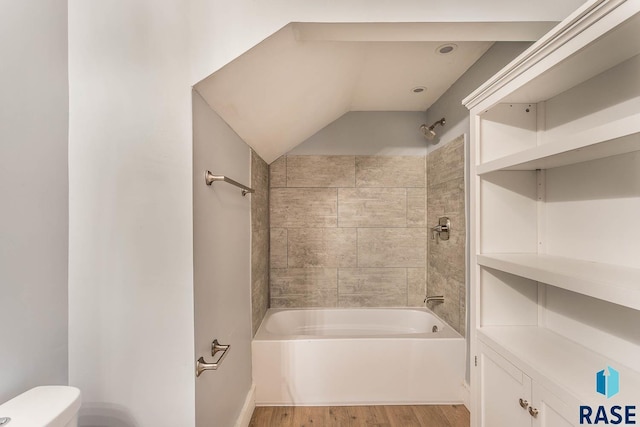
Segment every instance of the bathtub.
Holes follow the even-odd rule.
[[[465,340],[458,333],[427,309],[413,308],[371,309],[269,309],[252,343],[253,375],[256,388],[256,405],[349,405],[384,404],[431,404],[462,403],[464,394],[463,382],[465,370]]]

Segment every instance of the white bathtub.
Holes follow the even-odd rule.
[[[465,341],[460,335],[427,309],[414,308],[370,309],[269,309],[252,343],[253,375],[256,388],[256,405],[341,405],[374,404],[426,404],[461,403],[463,399],[463,387],[465,355]]]

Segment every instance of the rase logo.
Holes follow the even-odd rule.
[[[636,425],[636,405],[630,405],[622,406],[616,405],[608,407],[601,405],[596,408],[586,405],[580,405],[580,424],[600,424],[607,425],[611,424],[616,425],[620,424],[625,425]],[[605,396],[609,399],[619,393],[620,389],[620,375],[618,371],[607,365],[607,370],[602,370],[596,373],[596,392]]]
[[[615,395],[619,392],[619,372],[608,365],[606,374],[604,369],[596,373],[596,391],[600,394],[605,395],[608,399]]]

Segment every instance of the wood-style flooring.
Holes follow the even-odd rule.
[[[250,427],[322,427],[326,426],[349,427],[369,426],[390,427],[469,427],[470,423],[469,411],[462,405],[409,405],[407,406],[342,406],[320,407],[256,407],[251,420]]]

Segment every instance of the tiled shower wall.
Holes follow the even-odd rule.
[[[337,307],[421,306],[425,294],[427,237],[426,218],[426,165],[424,156],[284,156],[270,165],[270,307]]]
[[[255,151],[251,150],[251,186],[255,191],[251,196],[251,288],[252,310],[252,328],[254,336],[263,318],[269,305],[269,184],[269,166]]]
[[[462,136],[425,156],[283,156],[270,165],[270,306],[275,308],[290,307],[365,307],[422,306],[426,287],[429,295],[445,295],[445,303],[431,304],[431,308],[461,334],[465,333],[465,238],[464,140]],[[428,226],[437,225],[439,216],[448,216],[452,224],[450,238],[447,242],[432,238]]]
[[[462,136],[432,152],[427,157],[427,192],[428,196],[427,211],[427,224],[432,225],[438,224],[438,218],[444,216],[449,217],[451,224],[450,240],[442,241],[429,237],[428,246],[427,286],[429,295],[444,295],[445,303],[431,305],[432,310],[464,336],[466,323],[465,310],[466,289],[465,282],[465,246],[466,242],[464,164],[465,154],[464,137]]]

